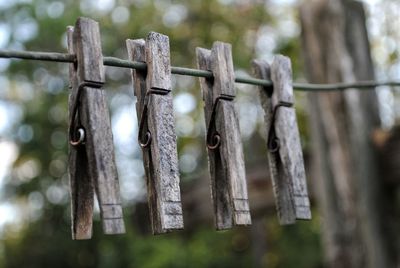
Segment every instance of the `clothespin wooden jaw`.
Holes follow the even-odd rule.
[[[300,142],[300,136],[297,124],[297,120],[295,111],[293,107],[294,103],[294,98],[292,84],[292,73],[290,59],[281,55],[277,55],[274,60],[271,66],[271,77],[274,87],[274,92],[271,99],[276,110],[279,104],[283,107],[276,111],[276,120],[275,129],[276,135],[280,140],[279,154],[282,161],[285,172],[290,179],[292,183],[294,204],[296,213],[296,219],[311,219],[311,215],[310,204],[308,195],[302,148]],[[285,108],[285,103],[289,104]]]
[[[167,91],[171,91],[171,74],[170,55],[169,40],[168,36],[154,32],[150,32],[146,40],[146,47],[145,51],[146,55],[146,61],[148,68],[147,74],[148,86],[149,89],[157,89]]]
[[[213,90],[214,102],[218,96],[231,96],[233,99],[236,95],[236,91],[234,81],[235,80],[233,62],[231,50],[231,45],[227,43],[216,41],[213,45],[211,52],[211,71],[213,72],[214,80]]]
[[[230,45],[220,42],[215,42],[211,50],[200,48],[196,48],[198,69],[213,71],[213,79],[199,78],[205,104],[205,117],[207,129],[206,141],[208,150],[209,164],[211,179],[211,186],[216,228],[220,230],[230,228],[234,225],[247,225],[251,224],[251,220],[248,199],[247,187],[245,175],[243,152],[238,120],[233,101],[236,94],[234,84],[234,74],[232,57]]]
[[[288,103],[294,106],[294,97],[292,83],[292,71],[290,59],[286,57],[281,55],[277,55],[272,63],[271,68],[271,78],[273,82],[273,86],[274,90],[272,96],[272,102],[273,106],[277,106],[280,103]]]
[[[68,38],[69,52],[76,54],[76,63],[70,65],[70,75],[71,89],[69,101],[70,113],[70,146],[69,169],[71,186],[72,222],[72,232],[73,239],[89,239],[92,234],[93,195],[95,190],[98,199],[104,233],[109,234],[125,233],[119,189],[118,179],[114,156],[114,152],[110,120],[104,92],[102,88],[104,81],[104,70],[98,23],[90,19],[84,18],[78,18],[75,27],[68,27],[67,34]]]
[[[179,174],[177,150],[172,101],[171,86],[171,72],[169,50],[169,40],[167,36],[157,33],[151,32],[146,39],[128,40],[126,42],[130,61],[147,62],[147,72],[134,70],[132,74],[135,95],[137,99],[136,109],[139,123],[139,142],[142,148],[143,158],[147,181],[148,200],[153,233],[159,234],[178,229],[183,229],[182,207],[179,183]]]
[[[90,19],[84,18],[79,18],[76,23],[73,34],[75,52],[77,61],[78,77],[79,80],[83,81],[104,84],[105,80],[105,74],[103,62],[103,58],[100,40],[86,40],[85,37],[100,37],[100,33],[99,26],[97,22]]]
[[[268,159],[273,187],[276,200],[276,204],[279,220],[281,224],[290,224],[294,223],[296,219],[311,219],[311,214],[306,182],[303,156],[295,111],[293,107],[294,103],[291,66],[289,58],[279,55],[275,57],[271,66],[267,63],[263,61],[253,61],[253,70],[257,78],[272,80],[273,84],[273,88],[267,89],[260,87],[260,98],[265,114],[265,120],[267,132]]]

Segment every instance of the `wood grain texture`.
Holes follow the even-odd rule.
[[[159,234],[164,232],[161,226],[161,219],[158,200],[159,196],[156,187],[156,181],[152,159],[151,150],[143,147],[142,152],[143,162],[146,176],[147,192],[147,196],[150,218],[153,234]],[[143,71],[134,69],[132,71],[132,75],[134,94],[137,97],[136,108],[138,127],[140,127],[140,122],[142,115],[143,109],[145,105],[147,88],[146,79],[147,71]],[[133,61],[146,62],[145,49],[145,43],[144,39],[128,40],[126,42],[129,59]],[[147,119],[144,123],[143,127],[147,129],[148,127]]]
[[[221,145],[216,149],[208,149],[208,153],[211,183],[211,188],[215,218],[215,225],[218,230],[231,228],[234,225],[247,225],[251,224],[251,218],[249,209],[247,189],[245,174],[243,152],[238,120],[233,101],[229,100],[220,100],[217,107],[215,122],[215,129],[221,138]],[[216,42],[211,51],[200,48],[196,48],[198,68],[204,70],[212,70],[214,76],[214,80],[202,78],[199,79],[203,95],[206,126],[209,126],[214,104],[217,98],[222,95],[235,97],[233,66],[230,45],[219,42]]]
[[[158,207],[161,219],[161,232],[177,229],[183,229],[183,221],[181,199],[179,181],[179,172],[177,150],[177,140],[175,132],[175,124],[173,114],[173,104],[172,93],[164,95],[153,94],[149,95],[148,126],[153,139],[150,147],[156,182],[156,190],[159,196]],[[169,52],[169,41],[168,37],[161,34],[152,32],[146,39],[146,61],[148,65],[146,78],[148,82],[147,91],[151,89],[161,89],[167,91],[171,91],[171,78]]]
[[[171,77],[170,54],[169,40],[168,36],[164,35],[154,32],[150,32],[146,40],[146,62],[148,66],[148,75],[148,79],[149,87],[155,89],[159,89],[171,91]]]
[[[84,146],[75,146],[69,145],[69,168],[68,168],[70,184],[71,212],[71,223],[72,239],[82,240],[83,239],[90,239],[92,236],[92,220],[94,200],[94,188],[92,179],[88,172],[88,162]],[[69,66],[69,79],[70,83],[69,102],[69,110],[72,111],[73,103],[75,103],[78,84],[78,79],[76,66],[73,62]],[[74,54],[73,35],[74,28],[70,25],[67,29],[68,51],[70,54]],[[69,117],[70,120],[72,116],[71,111]]]
[[[292,194],[291,183],[288,176],[286,176],[278,153],[274,153],[269,150],[267,154],[270,173],[278,216],[280,224],[291,224],[295,223],[296,215],[294,203],[294,199]],[[273,90],[270,88],[259,87],[259,94],[262,107],[264,111],[264,118],[267,137],[266,137],[267,141],[272,122],[273,114],[272,96]],[[270,66],[267,62],[260,60],[254,60],[252,63],[253,72],[256,78],[270,80]]]
[[[233,225],[233,212],[230,200],[227,177],[224,172],[221,161],[219,149],[213,150],[208,149],[208,156],[211,185],[211,192],[214,210],[214,218],[216,229],[221,230],[231,228]],[[211,120],[212,108],[214,102],[213,93],[213,79],[199,78],[205,105],[204,108],[206,128]],[[211,62],[210,58],[211,54],[211,50],[201,48],[197,48],[196,51],[198,68],[204,70],[211,70]]]
[[[148,200],[153,233],[159,234],[178,229],[183,229],[183,220],[181,198],[179,182],[179,173],[176,140],[172,102],[171,87],[171,81],[168,38],[158,33],[150,33],[146,41],[142,40],[127,40],[128,55],[130,60],[144,62],[148,63],[147,72],[133,70],[132,75],[135,95],[137,98],[136,110],[139,124],[143,109],[147,104],[147,119],[143,127],[149,130],[152,138],[149,148],[143,148],[143,160],[146,173]],[[164,91],[164,94],[145,94],[153,89]]]
[[[296,219],[311,219],[311,213],[308,195],[302,150],[300,142],[300,138],[295,111],[293,107],[281,107],[276,111],[275,128],[276,134],[280,141],[279,154],[285,172],[291,181],[296,214]],[[290,59],[281,55],[277,55],[274,59],[271,65],[271,79],[273,83],[274,89],[272,96],[272,104],[274,108],[280,102],[293,102],[292,73]]]
[[[214,90],[214,100],[220,95],[236,96],[236,92],[234,84],[235,78],[233,63],[231,48],[230,44],[216,41],[213,45],[211,52],[211,69],[213,73],[214,79],[213,92]]]
[[[109,113],[104,90],[100,87],[90,87],[86,86],[82,90],[80,101],[80,115],[82,123],[86,133],[86,141],[84,145],[87,157],[89,174],[94,182],[96,194],[98,199],[103,227],[103,231],[107,234],[117,234],[124,233],[125,229],[121,204],[117,172],[114,155],[114,148]],[[104,82],[104,72],[98,23],[90,19],[84,18],[79,18],[75,26],[75,30],[73,35],[75,52],[76,50],[79,79],[79,83],[91,81],[100,84]]]
[[[216,131],[220,134],[221,138],[220,152],[221,154],[222,166],[226,172],[230,192],[231,204],[233,208],[233,221],[235,225],[251,225],[251,219],[248,201],[248,196],[245,171],[243,150],[237,113],[236,113],[233,101],[220,101],[218,108],[216,119]],[[214,78],[214,88],[215,92],[221,95],[226,95],[235,96],[234,78],[235,79],[231,48],[230,44],[219,42],[214,42],[211,52],[211,65]]]
[[[75,51],[77,58],[79,62],[78,74],[82,81],[105,82],[105,76],[102,53],[99,26],[97,22],[93,20],[87,18],[79,17],[76,23],[74,34],[75,38],[79,38],[80,42],[76,43]],[[85,45],[87,44],[93,44],[91,45]]]

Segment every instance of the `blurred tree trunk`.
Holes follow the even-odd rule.
[[[323,221],[323,236],[327,267],[394,267],[392,248],[384,231],[385,218],[382,199],[383,195],[382,179],[378,175],[377,154],[372,143],[372,131],[380,126],[377,98],[374,90],[363,91],[355,89],[350,89],[343,92],[322,92],[309,94],[309,103],[311,136],[313,143],[313,172],[316,196]],[[365,22],[365,14],[361,2],[345,0],[307,0],[301,5],[300,12],[302,28],[302,44],[307,78],[310,82],[319,83],[351,82],[357,80],[374,80],[374,74]]]

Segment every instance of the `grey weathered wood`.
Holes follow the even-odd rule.
[[[231,228],[233,224],[232,218],[233,216],[233,211],[230,202],[230,198],[227,178],[222,167],[221,158],[218,152],[208,149],[208,155],[211,184],[211,191],[214,209],[215,226],[218,230]],[[214,102],[213,93],[213,87],[212,80],[204,78],[199,78],[203,96],[203,99],[205,103],[204,109],[206,126],[207,127],[210,121],[212,112],[212,107]],[[197,48],[196,51],[198,68],[204,70],[211,70],[211,61],[210,59],[211,51],[203,48]]]
[[[247,225],[251,224],[251,218],[249,209],[247,189],[245,174],[243,152],[238,120],[233,101],[220,99],[216,110],[215,125],[215,129],[221,138],[220,146],[216,149],[208,149],[209,164],[211,181],[211,187],[214,209],[216,228],[220,230],[230,228],[234,225]],[[211,51],[200,48],[196,48],[198,68],[204,70],[211,70],[214,76],[213,80],[203,78],[199,78],[205,104],[205,114],[206,126],[210,126],[209,125],[214,104],[217,98],[221,96],[235,97],[233,65],[230,45],[219,42],[216,42]]]
[[[222,164],[228,178],[230,194],[233,210],[233,221],[235,225],[247,225],[251,224],[251,219],[248,201],[248,196],[244,163],[244,157],[239,125],[238,117],[234,107],[234,101],[222,101],[219,105],[216,118],[216,129],[221,137],[221,144],[220,148]],[[235,96],[234,79],[234,70],[232,58],[231,45],[219,42],[214,42],[211,52],[211,65],[214,78],[215,92],[223,95]]]
[[[278,153],[272,152],[269,149],[267,154],[270,173],[278,216],[280,224],[291,224],[295,222],[296,218],[293,195],[292,194],[291,183],[288,176],[286,176]],[[264,111],[264,118],[267,137],[266,137],[267,141],[272,122],[273,114],[272,95],[273,89],[269,88],[259,87],[260,100]],[[254,60],[252,63],[254,75],[258,78],[270,80],[270,67],[267,62],[260,60]]]
[[[71,213],[71,222],[72,238],[77,240],[86,239],[90,239],[92,235],[92,222],[94,194],[94,188],[91,176],[88,173],[88,164],[85,149],[82,145],[77,147],[69,145],[69,170],[68,168],[70,183]],[[76,89],[78,86],[78,81],[76,65],[72,63],[69,66],[69,71],[70,89]],[[73,41],[73,27],[70,26],[67,28],[68,52],[75,55]],[[72,106],[75,101],[77,92],[73,90],[70,90],[69,99],[69,110],[72,111]],[[69,116],[70,120],[72,115],[70,112]]]
[[[279,154],[282,165],[286,175],[289,179],[293,188],[293,194],[296,216],[297,219],[311,219],[310,203],[309,201],[306,180],[302,150],[300,142],[300,137],[297,124],[296,114],[293,107],[286,107],[280,106],[276,112],[275,127],[275,132],[280,141]],[[293,103],[292,73],[290,59],[281,55],[277,55],[274,59],[271,65],[271,78],[274,88],[272,96],[272,104],[274,108],[281,102],[288,102]]]
[[[134,70],[132,73],[134,88],[134,92],[137,99],[136,109],[139,125],[142,115],[143,109],[147,104],[147,118],[143,126],[146,129],[151,133],[151,142],[148,148],[143,148],[143,160],[146,173],[148,198],[153,233],[158,234],[177,229],[183,229],[183,220],[181,199],[179,181],[179,173],[176,140],[173,112],[171,89],[171,80],[168,37],[152,31],[149,35],[146,40],[127,40],[128,55],[130,60],[138,61],[147,63],[147,73],[142,71]],[[145,94],[155,89],[161,91],[161,93]]]
[[[171,77],[170,54],[169,40],[168,36],[153,32],[150,32],[147,37],[146,48],[146,62],[148,66],[148,79],[149,87],[154,89],[171,90]]]
[[[216,41],[213,45],[211,52],[211,70],[213,71],[214,81],[213,89],[214,93],[214,100],[220,95],[236,96],[236,92],[234,84],[235,79],[233,63],[231,49],[231,45],[223,42]]]
[[[107,234],[117,234],[125,232],[119,189],[118,179],[114,155],[114,148],[109,113],[107,106],[105,93],[101,86],[104,81],[104,69],[102,57],[99,28],[98,23],[90,19],[84,18],[79,18],[74,28],[73,39],[73,44],[74,50],[77,56],[77,64],[78,84],[85,82],[94,82],[98,85],[95,87],[84,86],[82,89],[80,100],[80,114],[81,122],[85,130],[86,141],[83,147],[86,153],[88,172],[94,184],[96,193],[98,199],[103,227],[103,231]],[[73,90],[76,94],[78,89],[75,83]],[[85,193],[88,195],[93,193]]]
[[[233,212],[230,203],[230,196],[229,194],[227,177],[224,173],[222,166],[220,155],[213,150],[208,149],[208,156],[211,184],[211,191],[214,209],[215,225],[218,230],[231,228],[233,224],[232,219]],[[203,99],[205,103],[204,109],[206,126],[207,127],[210,121],[212,112],[212,107],[214,102],[213,93],[213,87],[212,80],[204,78],[199,78],[203,96]],[[210,59],[211,51],[203,48],[197,48],[196,51],[198,68],[204,70],[211,70],[211,61]]]
[[[78,74],[82,81],[105,82],[105,74],[104,69],[99,27],[98,23],[96,21],[86,18],[80,17],[77,21],[75,27],[74,35],[76,39],[75,42],[76,47],[75,48],[76,57],[79,62],[78,70]]]
[[[158,194],[156,190],[155,176],[152,163],[151,150],[143,149],[142,152],[144,168],[146,173],[147,195],[152,230],[154,234],[162,233],[161,222],[161,218],[158,207]],[[140,121],[142,116],[142,112],[145,105],[147,87],[146,82],[146,71],[136,70],[134,69],[131,71],[132,75],[134,94],[137,97],[136,108],[138,127],[140,127]],[[145,43],[144,39],[131,40],[127,39],[126,43],[129,59],[133,61],[142,62],[146,62],[145,51]],[[144,123],[143,127],[148,128],[147,119]]]

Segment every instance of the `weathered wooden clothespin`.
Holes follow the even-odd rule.
[[[105,93],[102,88],[105,78],[98,22],[85,18],[79,18],[74,27],[67,27],[68,46],[69,54],[76,54],[76,62],[69,65],[71,89],[69,99],[69,116],[70,120],[69,133],[70,144],[69,161],[69,169],[71,192],[72,239],[90,239],[92,234],[93,195],[95,191],[99,204],[103,229],[106,234],[119,234],[125,232],[116,166],[115,162],[113,142],[109,114],[107,106]]]
[[[212,194],[215,218],[215,222],[217,230],[230,228],[234,225],[251,225],[251,220],[246,182],[243,151],[238,119],[234,106],[234,100],[236,93],[234,85],[234,71],[230,44],[219,42],[215,42],[211,50],[200,48],[196,48],[198,68],[204,70],[212,71],[213,75],[213,79],[200,78],[200,83],[203,94],[203,99],[205,103],[205,116],[207,131],[206,140],[208,152]]]
[[[295,111],[293,106],[294,102],[292,83],[292,73],[290,59],[283,56],[279,55],[275,57],[271,66],[266,62],[257,60],[253,61],[253,70],[257,78],[272,80],[274,86],[270,88],[260,87],[260,93],[261,103],[265,113],[265,121],[267,133],[268,158],[273,188],[276,200],[276,204],[279,220],[281,224],[290,224],[294,223],[296,219],[311,219],[310,205],[307,190],[303,156]]]
[[[178,229],[183,229],[183,220],[181,198],[179,182],[179,174],[175,128],[174,124],[173,107],[171,88],[171,75],[169,41],[168,37],[159,33],[151,32],[146,39],[126,40],[129,60],[147,63],[147,71],[132,70],[134,92],[137,98],[136,108],[139,126],[139,141],[143,154],[143,159],[147,180],[148,200],[153,233],[158,234]]]

